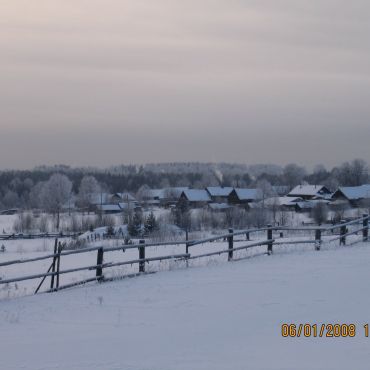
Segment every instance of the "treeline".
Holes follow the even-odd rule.
[[[272,185],[285,185],[291,188],[299,184],[323,184],[333,191],[339,186],[357,186],[369,182],[369,168],[367,162],[361,159],[356,159],[329,170],[322,165],[316,166],[313,171],[309,172],[303,167],[296,164],[290,164],[284,167],[273,165],[261,165],[249,166],[237,164],[185,163],[154,164],[143,166],[118,166],[103,170],[94,168],[72,168],[67,166],[41,167],[27,171],[0,171],[0,205],[1,209],[20,207],[24,208],[37,207],[38,200],[36,196],[41,190],[41,184],[48,182],[53,174],[58,173],[68,177],[72,194],[79,194],[83,177],[93,176],[99,185],[100,191],[113,193],[127,191],[135,193],[143,186],[151,188],[162,188],[180,186],[199,188],[211,186],[256,187],[262,180]]]

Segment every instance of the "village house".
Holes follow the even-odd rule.
[[[226,203],[209,203],[206,207],[206,209],[212,212],[216,212],[217,213],[221,212],[225,212],[232,208],[232,206]]]
[[[170,187],[162,189],[149,189],[144,195],[142,201],[146,204],[150,206],[168,207],[172,205],[175,205],[180,197],[181,193],[185,190],[190,189],[187,187]]]
[[[131,194],[127,192],[122,192],[124,193],[116,193],[111,196],[111,200],[109,201],[113,204],[124,203],[137,203],[137,201],[135,197]]]
[[[180,198],[181,200],[185,200],[191,208],[198,208],[206,206],[207,204],[211,202],[211,198],[207,191],[206,190],[198,189],[187,189],[182,192]]]
[[[328,188],[322,185],[298,185],[286,195],[290,196],[288,197],[300,197],[305,200],[324,199],[330,199],[332,194]]]
[[[241,205],[245,207],[245,208],[249,208],[249,204],[250,204],[259,200],[260,196],[260,192],[258,189],[236,188],[231,191],[231,192],[228,197],[228,200],[229,204],[237,205]]]
[[[114,214],[121,213],[122,211],[122,210],[118,204],[104,204],[100,205],[100,204],[96,206],[97,212],[104,214]]]
[[[343,204],[347,204],[353,207],[369,206],[367,205],[370,204],[370,184],[360,185],[362,186],[348,187],[339,187],[337,191],[333,194],[332,199],[334,205]]]
[[[228,202],[228,198],[233,189],[232,187],[208,187],[204,190],[206,190],[211,198],[212,202],[217,203],[226,203]]]
[[[273,208],[285,211],[296,211],[297,207],[297,204],[300,203],[304,202],[303,198],[299,197],[292,197],[284,196],[280,197],[276,196],[278,197],[271,197],[266,199],[262,201],[262,200],[257,203],[259,207],[265,206],[267,208],[273,209]]]

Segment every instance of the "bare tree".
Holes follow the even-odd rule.
[[[20,201],[19,197],[16,192],[12,191],[13,190],[8,190],[5,194],[2,201],[3,205],[8,208],[17,207],[20,205]]]
[[[317,224],[320,225],[326,221],[327,221],[328,213],[328,208],[325,203],[319,202],[313,208],[311,214],[312,217]]]
[[[304,167],[301,167],[295,164],[288,164],[288,165],[284,167],[283,175],[286,183],[291,189],[295,186],[300,184],[306,174],[306,171]]]
[[[366,182],[369,178],[369,169],[367,164],[364,160],[360,159],[354,159],[351,163],[347,162],[344,163],[338,168],[333,169],[333,172],[336,176],[341,184],[345,186],[357,186],[361,185]]]
[[[44,206],[46,210],[52,213],[57,216],[57,220],[56,227],[59,231],[60,221],[60,214],[62,210],[64,205],[67,203],[71,196],[72,188],[72,184],[68,177],[64,175],[60,174],[53,174],[50,178],[44,185],[42,188],[41,199]]]
[[[367,164],[364,160],[360,159],[356,159],[351,162],[351,173],[353,181],[353,185],[356,186],[362,185],[364,183],[368,180],[369,169]]]
[[[151,190],[148,185],[144,184],[138,190],[136,194],[136,198],[139,202],[140,201],[145,207],[147,202],[150,197],[150,192]]]
[[[100,191],[100,187],[98,182],[94,176],[91,176],[87,175],[89,176],[84,176],[81,181],[78,194],[78,204],[81,208],[86,209],[87,209],[89,213],[92,209],[92,197],[97,195]]]
[[[34,209],[38,209],[43,208],[43,200],[42,198],[43,188],[45,184],[45,182],[39,182],[31,189],[29,197],[29,206]]]

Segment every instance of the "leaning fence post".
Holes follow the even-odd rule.
[[[52,269],[51,272],[53,273],[55,273],[55,266],[57,258],[56,254],[57,254],[58,241],[57,237],[55,240],[54,249],[54,253],[52,265]],[[50,289],[52,290],[54,287],[54,283],[55,275],[53,274],[51,277]]]
[[[231,227],[229,230],[229,234],[231,234],[227,237],[228,241],[228,250],[229,248],[228,257],[228,261],[232,260],[233,258],[233,230]]]
[[[342,225],[340,228],[340,236],[341,234],[340,241],[340,245],[346,245],[346,225]],[[342,224],[346,222],[342,220],[341,222]]]
[[[62,246],[61,242],[59,242],[58,249],[57,263],[56,280],[56,290],[60,289],[59,288],[59,276],[60,266],[60,262],[61,256]]]
[[[368,241],[368,232],[369,220],[368,216],[370,215],[366,214],[363,214],[363,241]]]
[[[139,249],[139,272],[145,272],[145,246],[141,246],[137,249]],[[145,244],[145,240],[140,240],[139,243],[141,244]]]
[[[321,248],[321,233],[322,235],[321,229],[316,229],[315,232],[315,250],[319,251]]]
[[[273,250],[272,233],[273,229],[271,224],[268,224],[267,227],[267,239],[270,241],[267,244],[268,247],[267,250],[268,255],[271,255]]]
[[[102,280],[104,278],[103,273],[103,269],[102,264],[103,266],[104,248],[102,247],[98,249],[97,254],[97,262],[96,273],[96,277],[98,281]]]

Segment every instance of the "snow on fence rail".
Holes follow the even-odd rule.
[[[211,256],[224,254],[228,254],[228,261],[234,260],[234,252],[267,245],[267,251],[257,255],[265,254],[271,255],[273,251],[273,246],[296,244],[314,244],[316,250],[320,250],[323,244],[339,240],[341,245],[346,245],[346,237],[362,232],[362,239],[357,241],[368,241],[369,215],[365,215],[355,220],[326,227],[321,226],[313,227],[274,227],[270,224],[266,227],[235,231],[231,229],[225,234],[199,240],[184,240],[172,242],[148,243],[141,239],[139,244],[125,245],[117,247],[104,247],[100,246],[74,250],[63,250],[64,245],[56,237],[54,247],[54,253],[34,258],[12,260],[1,262],[0,267],[33,262],[52,258],[52,262],[46,273],[39,273],[7,279],[0,279],[0,284],[6,284],[42,278],[34,294],[39,291],[47,277],[51,277],[49,292],[93,281],[113,280],[104,278],[103,269],[113,267],[127,265],[138,265],[138,274],[145,273],[145,265],[155,261],[178,260],[187,261]],[[96,264],[71,268],[63,270],[60,269],[60,261],[62,256],[86,253],[97,251]],[[315,231],[315,240],[310,239],[291,241],[278,241],[273,238],[273,231]],[[185,253],[173,254],[146,258],[145,253],[146,249],[152,247],[162,247],[175,245],[184,245],[186,249]],[[104,254],[116,251],[124,251],[127,250],[138,249],[139,258],[125,261],[104,263]],[[60,286],[60,275],[76,272],[85,270],[95,271],[95,277]],[[227,248],[207,253],[190,255],[189,249],[210,242],[220,240],[227,241]],[[250,233],[266,232],[267,239],[240,246],[235,246],[235,236],[245,235],[248,242]],[[329,231],[333,233],[337,228],[340,232],[339,236],[326,240],[322,240],[322,234]],[[352,231],[348,231],[348,226],[352,226],[358,224],[362,224],[361,228]]]
[[[82,234],[80,233],[65,233],[61,232],[59,233],[42,233],[28,234],[22,233],[4,234],[0,234],[0,240],[15,240],[28,239],[49,238],[75,238],[80,235]]]

